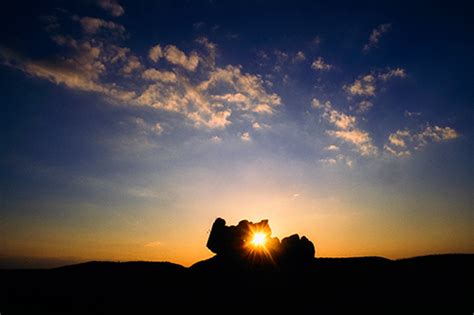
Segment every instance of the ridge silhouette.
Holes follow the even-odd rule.
[[[265,312],[288,310],[292,313],[311,313],[328,308],[331,312],[360,310],[381,313],[390,312],[405,313],[414,306],[421,306],[424,312],[446,309],[450,313],[457,311],[470,314],[474,308],[472,283],[473,279],[474,254],[454,254],[436,255],[394,260],[378,257],[336,258],[316,258],[314,244],[305,237],[295,234],[280,240],[272,235],[267,219],[256,223],[245,220],[240,221],[236,226],[227,226],[224,219],[219,218],[214,221],[206,246],[216,255],[208,259],[198,262],[188,268],[168,262],[89,262],[52,269],[24,270],[0,270],[0,314],[110,314],[171,313],[212,311],[225,312],[255,312],[260,309]]]

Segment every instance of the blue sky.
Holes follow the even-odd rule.
[[[473,252],[473,107],[474,95],[470,75],[474,73],[471,13],[468,3],[377,2],[320,4],[315,2],[165,2],[100,0],[96,1],[72,1],[16,2],[5,6],[1,14],[0,60],[1,114],[1,228],[8,237],[1,246],[2,257],[72,259],[130,259],[171,260],[187,264],[210,255],[205,248],[206,231],[217,215],[235,223],[242,218],[268,219],[278,237],[297,232],[310,236],[323,256],[378,255],[398,257],[439,252]]]

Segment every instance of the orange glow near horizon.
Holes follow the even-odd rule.
[[[46,220],[42,217],[25,216],[7,220],[2,232],[10,237],[5,239],[0,256],[30,263],[47,259],[50,267],[68,263],[96,260],[129,261],[134,260],[157,261],[168,261],[188,266],[214,255],[205,245],[209,235],[206,231],[217,217],[225,218],[228,225],[236,225],[242,218],[257,222],[268,218],[271,231],[256,229],[248,233],[245,246],[249,258],[259,260],[270,259],[269,254],[273,252],[273,236],[282,239],[295,233],[306,236],[316,246],[316,257],[382,256],[389,258],[402,258],[437,253],[472,252],[472,230],[467,221],[461,221],[462,217],[446,221],[437,216],[425,217],[423,207],[407,199],[397,199],[396,206],[382,200],[371,205],[347,201],[343,196],[336,198],[315,198],[316,192],[301,192],[297,198],[285,194],[282,188],[269,185],[260,190],[255,186],[264,187],[263,183],[252,178],[253,185],[242,185],[245,189],[232,188],[231,193],[214,196],[208,192],[182,204],[187,211],[173,213],[171,224],[164,220],[163,209],[156,207],[138,207],[131,211],[124,207],[94,207],[83,205],[73,207],[68,204],[58,204],[56,209],[75,209],[61,216],[52,216]],[[257,233],[265,234],[264,246],[255,246],[253,241]],[[402,218],[394,208],[418,210],[403,213]],[[434,195],[429,203],[434,207],[438,204]],[[89,213],[87,220],[78,214]],[[361,192],[363,199],[370,199]]]

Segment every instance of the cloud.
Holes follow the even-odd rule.
[[[211,113],[211,116],[207,124],[210,128],[223,128],[226,126],[231,123],[228,119],[232,112],[230,109],[225,110]]]
[[[356,119],[355,117],[336,110],[333,107],[330,101],[326,101],[325,103],[321,103],[319,100],[314,98],[312,101],[312,108],[322,109],[322,117],[332,124],[337,128],[346,130],[355,127]]]
[[[328,117],[328,121],[332,123],[337,127],[345,130],[354,127],[356,119],[352,116],[333,110],[332,110],[327,113]]]
[[[147,56],[153,63],[163,58],[172,65],[177,65],[171,71],[158,68],[145,68],[141,57],[134,54],[130,48],[118,46],[117,41],[124,38],[94,37],[99,29],[118,29],[126,31],[115,23],[92,18],[77,18],[88,35],[78,39],[65,35],[57,35],[52,37],[53,42],[66,49],[59,50],[57,57],[46,60],[31,60],[2,48],[1,53],[2,64],[21,70],[29,75],[73,89],[98,93],[115,102],[122,102],[132,106],[146,106],[158,110],[178,114],[195,127],[216,128],[224,128],[232,123],[231,118],[243,124],[256,122],[256,116],[273,115],[281,102],[279,95],[266,91],[265,82],[261,76],[243,72],[241,66],[228,65],[224,67],[215,67],[215,63],[217,45],[211,42],[203,36],[194,41],[205,48],[203,52],[193,51],[188,55],[172,44],[164,47],[157,43],[147,52]],[[200,71],[195,70],[202,63]]]
[[[250,142],[252,139],[249,133],[247,132],[243,132],[245,133],[242,133],[241,137],[240,137],[243,142]]]
[[[322,57],[318,57],[318,58],[314,60],[311,66],[312,69],[320,71],[328,71],[332,69],[333,67],[332,65],[328,64],[324,61]]]
[[[320,163],[327,166],[334,166],[340,164],[342,164],[350,168],[352,168],[354,164],[354,161],[350,158],[342,154],[338,154],[336,157],[332,157],[320,159],[319,160]]]
[[[386,72],[378,74],[378,78],[384,81],[386,81],[392,78],[396,77],[403,78],[406,76],[406,72],[404,69],[400,68],[395,68],[397,69],[390,69]]]
[[[363,156],[369,156],[377,154],[377,148],[373,145],[372,140],[368,132],[364,131],[360,129],[353,129],[351,130],[331,130],[327,131],[327,134],[333,137],[338,138],[346,142],[353,144],[357,149],[359,153]]]
[[[319,99],[315,98],[313,98],[311,104],[312,107],[318,109],[323,107],[324,106]]]
[[[162,110],[180,113],[194,123],[196,127],[204,126],[210,128],[223,128],[231,123],[230,119],[231,115],[239,120],[248,119],[255,120],[251,114],[264,115],[270,115],[275,111],[275,107],[280,105],[281,101],[278,95],[267,93],[263,85],[263,81],[260,76],[242,73],[241,68],[230,65],[224,68],[215,68],[206,73],[207,79],[191,83],[188,77],[184,75],[176,76],[177,80],[171,84],[160,81],[148,85],[136,100],[137,105],[148,106]],[[144,75],[148,77],[157,73],[144,71]]]
[[[217,44],[216,44],[212,42],[206,37],[200,37],[195,40],[195,41],[205,47],[207,51],[207,56],[202,59],[210,66],[214,68],[215,64],[217,55]]]
[[[355,117],[334,109],[330,101],[323,103],[315,98],[312,101],[312,107],[321,110],[321,116],[339,130],[327,130],[326,133],[330,136],[334,137],[351,144],[355,146],[360,154],[364,156],[375,155],[377,154],[377,149],[373,144],[370,135],[365,131],[356,127],[356,119]]]
[[[122,6],[115,0],[99,0],[98,3],[99,6],[103,9],[110,13],[113,16],[118,17],[123,15],[125,11],[124,10]]]
[[[149,80],[155,81],[159,81],[167,83],[176,83],[177,81],[177,77],[175,73],[170,71],[161,71],[151,68],[146,70],[142,73],[142,78]]]
[[[449,127],[430,126],[428,125],[423,131],[414,137],[419,141],[420,145],[424,145],[430,141],[439,142],[455,139],[459,137],[459,133],[455,130]]]
[[[384,149],[388,154],[399,157],[406,157],[411,155],[411,150],[418,150],[425,146],[431,142],[440,142],[452,140],[461,136],[457,131],[450,127],[443,127],[426,125],[426,127],[417,132],[413,132],[407,129],[398,130],[388,136],[388,143],[384,145]]]
[[[164,51],[164,56],[168,62],[173,64],[178,65],[189,71],[193,71],[197,68],[199,61],[198,55],[194,51],[188,56],[182,51],[173,45],[167,45]]]
[[[121,25],[110,21],[106,21],[98,18],[86,17],[78,18],[80,17],[75,16],[74,19],[80,22],[81,25],[84,32],[89,34],[93,34],[97,33],[101,29],[105,29],[116,32],[117,34],[121,35],[125,34],[125,28]]]
[[[270,105],[265,103],[262,103],[257,105],[251,110],[254,112],[262,114],[273,114],[273,109]]]
[[[363,100],[359,102],[355,108],[355,111],[358,113],[363,113],[368,111],[369,110],[373,107],[373,102],[367,100]]]
[[[319,162],[325,165],[330,165],[328,166],[335,165],[337,164],[337,160],[334,158],[325,158],[323,159],[319,159]]]
[[[396,157],[403,158],[411,156],[411,152],[408,150],[396,150],[386,144],[384,147],[385,152],[391,155]]]
[[[194,122],[196,126],[205,126],[211,128],[221,128],[230,124],[229,117],[235,110],[237,115],[243,115],[244,113],[255,112],[259,113],[264,110],[268,112],[273,112],[272,106],[280,102],[279,98],[267,94],[264,90],[261,82],[254,76],[240,73],[240,69],[230,66],[226,69],[217,68],[209,73],[209,78],[195,85],[190,84],[186,78],[179,78],[175,85],[164,86],[160,81],[148,86],[144,92],[137,99],[138,104],[164,110],[182,113],[188,119]],[[220,88],[215,90],[215,86],[221,87],[222,83],[227,85],[227,90],[233,93],[226,93]],[[222,94],[214,94],[218,91]],[[261,103],[265,101],[270,103]]]
[[[249,101],[248,97],[241,93],[234,93],[236,94],[226,93],[228,94],[220,95],[213,95],[212,97],[215,99],[228,102],[235,103],[246,103]]]
[[[273,51],[273,56],[263,50],[256,51],[257,61],[258,65],[262,67],[265,66],[271,66],[273,72],[282,73],[282,81],[288,80],[288,74],[284,71],[291,69],[295,64],[300,63],[306,60],[306,56],[304,52],[300,50],[295,52],[287,52],[277,49]],[[267,76],[271,76],[269,73]]]
[[[210,91],[217,90],[217,86],[225,86],[225,89],[234,91],[235,93],[239,93],[246,96],[245,107],[240,107],[240,109],[249,109],[252,111],[259,113],[273,113],[275,107],[281,104],[281,99],[276,93],[267,93],[263,85],[263,81],[261,77],[257,75],[247,74],[241,72],[241,67],[229,65],[224,68],[217,68],[210,72],[208,80],[202,82],[196,87],[201,91]],[[238,97],[239,101],[245,99],[239,95],[234,95],[233,102]],[[226,92],[223,97],[228,97]]]
[[[325,150],[330,151],[338,151],[339,149],[340,148],[336,145],[332,144],[330,145],[326,147],[325,146]]]
[[[364,52],[368,52],[371,49],[377,47],[379,41],[383,34],[389,31],[391,27],[391,23],[385,23],[387,24],[382,24],[373,29],[370,35],[368,43],[364,45],[363,50]]]
[[[118,46],[116,42],[124,38],[95,37],[100,29],[113,29],[125,32],[124,28],[115,23],[93,18],[74,18],[80,22],[87,36],[77,38],[67,35],[56,35],[51,38],[61,48],[56,56],[47,60],[31,60],[7,49],[0,49],[0,58],[2,64],[18,69],[31,76],[43,79],[72,89],[96,93],[102,95],[109,101],[124,103],[129,106],[146,106],[155,110],[180,115],[183,120],[197,128],[223,129],[235,121],[240,124],[251,125],[255,130],[257,118],[273,115],[281,104],[279,95],[267,91],[264,81],[260,75],[243,72],[241,66],[228,65],[224,67],[215,67],[215,63],[217,45],[202,36],[194,42],[204,47],[204,51],[196,51],[186,54],[173,44],[164,47],[157,43],[145,55],[155,64],[161,58],[178,67],[152,68],[145,68],[141,57],[133,53],[130,48]],[[162,134],[163,128],[159,122],[143,124],[140,130],[150,135]],[[269,126],[260,122],[259,127]],[[198,73],[195,69],[202,63]]]
[[[292,59],[293,63],[295,63],[303,61],[307,58],[306,57],[303,51],[298,51],[294,56]]]
[[[282,64],[283,63],[288,60],[289,56],[288,53],[286,53],[280,50],[275,50],[274,53],[277,59],[278,63]]]
[[[280,50],[276,50],[275,49],[274,54],[276,58],[276,62],[274,66],[273,67],[273,71],[276,72],[280,72],[282,71],[285,64],[288,60],[289,58],[289,54]]]
[[[220,143],[222,142],[222,138],[218,136],[214,136],[210,138],[211,142],[215,143],[218,144],[216,143]]]
[[[351,159],[347,157],[346,156],[345,162],[348,167],[351,168],[354,166],[354,161]]]
[[[405,117],[410,118],[421,116],[422,113],[420,112],[411,112],[407,110],[405,110],[404,115]]]
[[[343,85],[343,90],[345,91],[349,98],[356,97],[361,97],[366,98],[365,101],[367,101],[367,98],[374,97],[380,85],[394,78],[406,78],[406,73],[405,69],[400,68],[392,69],[389,68],[384,71],[372,71],[371,73],[359,76],[352,84]],[[373,105],[370,101],[371,106],[369,103],[360,104],[363,106],[358,108],[367,110]]]
[[[111,60],[110,56],[105,56],[101,48],[93,45],[90,41],[77,41],[63,37],[56,40],[61,43],[70,47],[75,51],[73,55],[56,60],[30,60],[13,51],[4,48],[0,49],[1,62],[5,65],[18,69],[29,75],[47,80],[59,85],[64,85],[69,88],[78,90],[98,93],[119,101],[131,101],[136,95],[135,91],[131,91],[123,89],[115,84],[108,84],[100,82],[100,76],[106,71],[105,60]]]
[[[389,135],[389,143],[396,146],[403,148],[406,147],[406,143],[405,138],[410,137],[410,132],[407,130],[397,130],[396,132]]]
[[[148,55],[149,59],[156,63],[159,59],[163,57],[163,54],[162,49],[160,45],[155,45],[149,50],[149,54]]]
[[[257,122],[255,122],[252,124],[252,128],[256,130],[258,130],[262,129],[261,125]]]
[[[164,128],[161,123],[150,123],[146,122],[143,118],[137,117],[133,119],[132,118],[132,122],[138,129],[140,134],[145,135],[159,135],[163,134],[164,130]]]
[[[369,74],[370,75],[366,75],[359,79],[356,79],[353,84],[349,85],[344,85],[343,87],[346,92],[350,95],[355,96],[374,96],[376,88],[375,87],[375,78],[373,75]]]
[[[161,135],[163,133],[164,129],[161,125],[160,123],[156,123],[153,127],[153,131],[158,135]]]
[[[142,66],[140,62],[138,57],[132,55],[132,56],[129,57],[126,64],[122,69],[123,73],[128,74],[130,74],[135,71],[140,69]]]

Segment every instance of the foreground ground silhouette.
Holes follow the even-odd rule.
[[[421,306],[423,310],[436,310],[440,307],[472,313],[474,305],[472,297],[474,254],[435,255],[398,260],[390,260],[378,257],[350,258],[315,258],[314,244],[306,238],[295,235],[280,240],[271,237],[271,230],[266,219],[256,224],[245,220],[234,226],[226,226],[224,219],[217,219],[212,228],[207,245],[216,255],[208,260],[199,262],[188,268],[168,262],[91,262],[51,269],[37,270],[0,270],[0,314],[89,314],[93,313],[108,314],[172,313],[185,312],[217,311],[221,313],[244,311],[255,313],[257,309],[267,311],[290,307],[290,313],[318,313],[319,309],[346,310],[362,307],[366,310],[389,312],[398,310],[406,313],[407,307]]]

